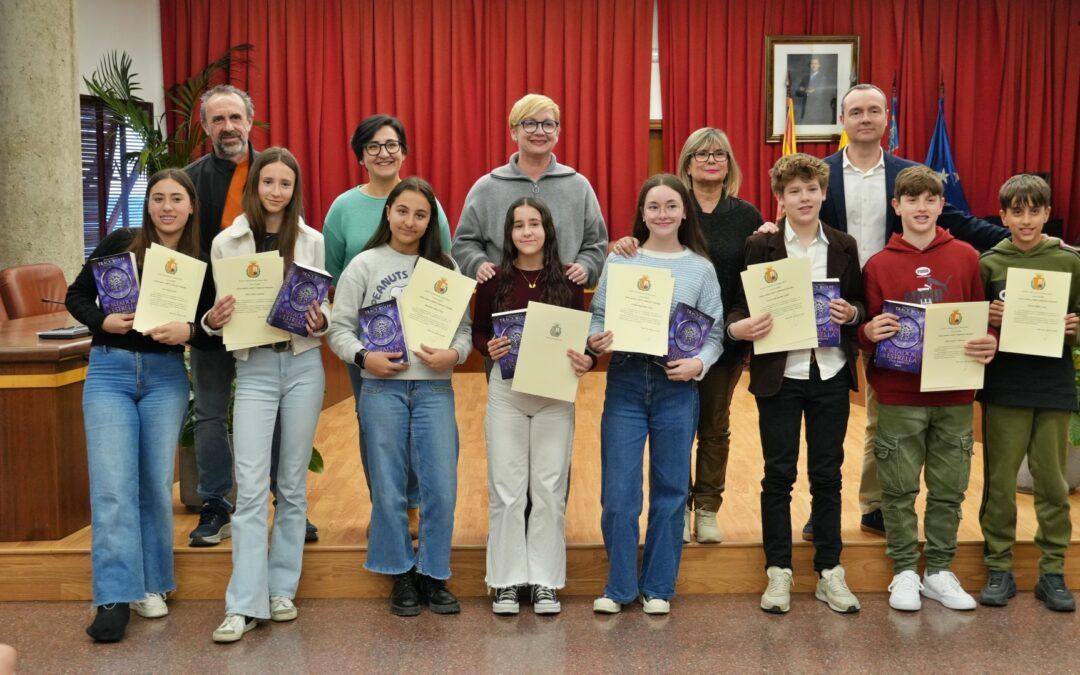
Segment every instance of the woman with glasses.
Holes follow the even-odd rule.
[[[326,267],[336,286],[344,269],[355,256],[365,248],[377,228],[386,205],[387,196],[402,181],[400,171],[408,150],[405,127],[397,118],[383,114],[376,114],[362,120],[356,128],[351,140],[351,147],[358,161],[367,173],[368,182],[350,189],[336,198],[325,217],[323,233],[325,242]],[[410,468],[408,494],[410,531],[414,538],[418,532],[419,489],[415,473]],[[359,407],[362,383],[360,369],[353,364],[347,365],[355,400],[358,425],[360,420]],[[449,222],[440,204],[438,210],[438,228],[443,250],[449,251],[451,243]],[[361,441],[360,450],[365,479],[369,488],[367,455]]]
[[[760,213],[752,204],[736,197],[741,181],[741,173],[733,155],[728,136],[720,129],[706,127],[694,131],[685,142],[678,161],[678,176],[691,192],[691,202],[707,244],[708,255],[716,270],[725,309],[732,306],[744,260],[744,242],[764,222]],[[717,514],[722,502],[730,444],[729,410],[734,390],[742,373],[745,343],[736,342],[725,336],[723,354],[699,385],[700,409],[695,480],[691,485],[684,517],[683,541],[691,542],[691,511],[694,515],[693,533],[699,543],[719,543],[723,539],[717,521]],[[633,237],[625,237],[615,244],[614,251],[622,255],[633,256],[640,242]]]
[[[495,263],[503,257],[503,221],[509,205],[521,197],[541,198],[550,207],[558,235],[560,259],[567,264],[566,276],[575,284],[592,286],[598,280],[606,252],[608,236],[598,201],[588,180],[572,168],[558,162],[554,154],[560,131],[560,109],[551,98],[539,94],[527,94],[512,106],[508,119],[510,135],[518,148],[505,165],[480,178],[468,192],[455,234],[452,253],[463,273],[482,283],[495,276]]]

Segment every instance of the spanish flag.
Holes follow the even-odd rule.
[[[848,143],[848,137],[846,133],[846,130],[842,130],[841,137],[840,135],[838,149],[839,150],[843,149]]]
[[[782,156],[793,154],[797,152],[797,144],[795,128],[793,102],[792,98],[789,95],[786,100],[786,121],[782,147]]]

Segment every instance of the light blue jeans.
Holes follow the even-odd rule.
[[[368,378],[363,381],[360,409],[363,444],[366,448],[372,499],[372,509],[367,558],[363,567],[372,572],[391,575],[407,572],[415,566],[420,573],[438,579],[448,579],[457,485],[458,433],[454,409],[454,396],[450,380],[387,380]],[[420,490],[420,524],[418,549],[414,551],[408,529],[407,502],[408,469],[415,468]]]
[[[371,490],[367,455],[363,441],[363,434],[361,422],[360,405],[363,381],[362,370],[353,363],[346,363],[347,370],[354,395],[354,401],[358,425],[361,429],[360,448],[361,462],[365,480],[370,496]],[[408,471],[407,505],[409,509],[418,508],[419,504],[419,485],[415,470],[410,465]]]
[[[174,590],[172,489],[176,448],[190,393],[181,353],[143,353],[99,345],[92,347],[87,377],[83,389],[83,411],[87,446],[92,517],[93,604],[98,605],[129,602],[142,599],[149,592],[161,593]]]
[[[306,481],[314,436],[323,401],[325,378],[319,349],[312,349],[295,356],[289,351],[279,353],[265,348],[250,349],[248,361],[237,361],[237,384],[233,418],[237,503],[232,522],[232,549],[233,571],[226,594],[226,612],[264,619],[270,618],[269,601],[270,596],[294,597],[301,573],[307,504]],[[275,421],[279,417],[281,443],[277,471],[277,504],[269,550],[267,544],[268,486]]]

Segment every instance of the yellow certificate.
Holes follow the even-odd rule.
[[[213,272],[219,298],[228,295],[234,296],[236,303],[232,317],[222,330],[226,349],[230,351],[278,342],[290,339],[290,333],[267,324],[266,320],[279,292],[283,278],[283,259],[277,251],[212,260]]]
[[[740,274],[750,315],[756,316],[770,312],[772,319],[772,328],[768,335],[753,342],[754,354],[762,354],[812,348],[819,346],[809,258],[789,258],[751,265]]]
[[[985,366],[964,353],[964,346],[970,339],[983,337],[987,334],[989,302],[935,303],[926,306],[922,364],[921,370],[920,391],[925,392],[979,389],[983,388]]]
[[[399,301],[406,343],[411,352],[420,350],[421,344],[433,349],[448,349],[467,309],[476,284],[476,280],[463,276],[454,270],[419,257],[408,283]]]
[[[1050,357],[1061,357],[1064,349],[1064,320],[1068,310],[1068,302],[1071,285],[1071,272],[1045,271],[1012,267],[1007,270],[1005,290],[1005,304],[1000,333],[1000,351]]]
[[[194,322],[206,269],[206,263],[157,244],[152,244],[145,253],[143,268],[133,325],[134,330],[143,332],[173,321]]]
[[[670,270],[663,268],[613,264],[608,266],[607,270],[604,330],[613,332],[613,351],[628,352],[664,356],[668,353],[668,334],[674,284]]]
[[[591,321],[591,313],[537,302],[529,302],[524,325],[512,387],[513,391],[571,402],[575,400],[580,379],[575,374],[567,353],[568,348],[583,354]]]

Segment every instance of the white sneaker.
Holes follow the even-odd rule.
[[[691,516],[692,510],[688,507],[685,508],[684,519],[683,542],[686,543],[691,543]]]
[[[845,571],[840,564],[833,568],[823,570],[816,586],[815,597],[819,600],[826,602],[833,611],[844,613],[854,613],[859,611],[861,607],[859,602],[846,584]]]
[[[593,601],[593,612],[601,614],[616,614],[621,613],[622,605],[606,596],[602,596]]]
[[[665,615],[670,613],[670,602],[664,599],[648,597],[643,595],[638,598],[643,606],[644,613],[651,615]]]
[[[492,610],[494,614],[501,615],[515,615],[519,613],[520,606],[519,605],[517,587],[513,586],[495,589],[495,598],[492,604]]]
[[[291,621],[297,618],[298,611],[292,599],[282,596],[271,596],[270,601],[271,619],[276,622],[284,622]]]
[[[257,623],[255,618],[245,620],[244,615],[234,614],[227,614],[224,620],[213,633],[213,641],[219,643],[229,643],[238,641],[248,632],[256,627]]]
[[[145,597],[141,600],[129,603],[132,610],[142,617],[152,619],[166,616],[168,612],[165,593],[147,593]]]
[[[760,608],[767,612],[780,614],[790,612],[790,595],[792,583],[792,570],[788,568],[783,568],[772,566],[767,569],[768,585],[761,597]]]
[[[713,511],[709,511],[702,509],[697,509],[695,513],[694,528],[696,539],[699,543],[722,543],[722,534],[717,523],[717,513]]]
[[[930,575],[924,575],[921,591],[922,595],[928,598],[939,602],[947,608],[957,610],[974,610],[977,604],[974,598],[965,592],[956,576],[951,571],[946,570]]]
[[[890,593],[889,604],[893,609],[904,611],[917,611],[921,609],[921,603],[920,592],[923,588],[916,571],[906,570],[895,575],[887,588]]]

